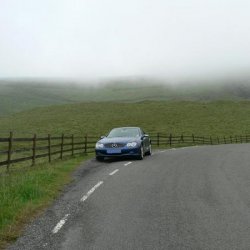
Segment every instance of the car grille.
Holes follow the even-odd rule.
[[[121,143],[108,143],[104,145],[106,148],[120,148],[125,146],[127,144]]]

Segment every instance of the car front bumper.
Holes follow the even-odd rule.
[[[95,150],[96,154],[96,156],[109,157],[114,157],[131,156],[139,156],[141,154],[141,150],[140,147],[138,148],[119,148],[111,149],[113,148],[97,149]]]

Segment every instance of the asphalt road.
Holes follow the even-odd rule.
[[[208,146],[176,149],[155,152],[151,157],[145,157],[144,161],[134,160],[126,160],[101,163],[91,160],[80,167],[74,175],[75,181],[66,187],[62,195],[45,213],[26,228],[24,236],[8,249],[68,249],[72,250],[83,249],[137,249],[227,249],[250,249],[250,145],[240,145]]]

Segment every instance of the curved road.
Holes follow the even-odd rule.
[[[60,198],[39,218],[26,228],[24,236],[8,249],[112,249],[116,250],[121,249],[226,249],[250,249],[250,145],[243,144],[241,145],[209,146],[184,148],[161,151],[156,151],[151,157],[147,157],[142,161],[125,160],[101,163],[91,160],[80,167],[75,174],[75,181],[66,187]]]

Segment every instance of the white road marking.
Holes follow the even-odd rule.
[[[166,152],[166,150],[162,150],[162,151],[159,152],[162,153]]]
[[[61,219],[57,225],[56,225],[52,231],[53,234],[56,234],[63,226],[67,220],[67,219],[69,215],[70,214],[66,214],[63,219]]]
[[[115,170],[109,174],[111,176],[118,172],[120,170],[118,169]]]
[[[103,184],[103,181],[98,182],[93,188],[91,188],[87,193],[87,194],[82,197],[80,201],[83,202],[94,192],[97,188]]]
[[[127,162],[129,163],[125,163],[124,166],[127,166],[131,164],[133,162]]]

